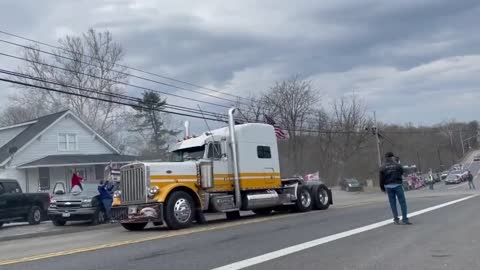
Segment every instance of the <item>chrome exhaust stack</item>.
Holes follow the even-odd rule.
[[[189,121],[185,121],[184,124],[184,139],[188,139],[190,136],[190,125]]]
[[[235,107],[229,109],[228,114],[229,129],[231,144],[232,153],[233,159],[234,179],[235,203],[236,207],[240,209],[241,207],[242,201],[240,191],[240,179],[239,174],[238,157],[236,140],[235,129],[234,113],[236,109]]]

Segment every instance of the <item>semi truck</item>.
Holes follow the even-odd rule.
[[[288,210],[302,212],[327,209],[333,202],[331,190],[321,182],[306,182],[300,177],[282,178],[275,130],[272,125],[257,123],[236,124],[234,119],[235,107],[228,110],[228,126],[206,132],[198,136],[191,136],[187,122],[185,129],[185,139],[175,144],[171,149],[171,162],[137,162],[120,167],[120,189],[114,195],[114,202],[112,208],[112,218],[129,231],[143,230],[150,221],[157,226],[165,224],[171,229],[181,229],[191,226],[193,222],[206,223],[204,212],[220,212],[225,214],[228,220],[238,219],[242,210],[250,210],[259,215],[270,215],[273,211]]]

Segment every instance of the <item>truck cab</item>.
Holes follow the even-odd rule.
[[[201,222],[205,221],[203,211],[226,213],[228,219],[239,218],[239,210],[250,210],[264,214],[269,213],[279,207],[292,207],[299,211],[307,211],[313,208],[326,209],[332,202],[330,189],[321,184],[305,184],[301,178],[281,179],[279,157],[276,135],[273,126],[265,124],[251,123],[236,125],[233,120],[233,108],[229,112],[229,126],[206,132],[197,137],[190,137],[186,130],[186,139],[177,143],[172,147],[170,162],[142,162],[126,165],[121,168],[120,190],[117,194],[112,211],[113,217],[129,230],[142,230],[150,220],[157,226],[164,222],[172,229],[186,228],[194,221]]]

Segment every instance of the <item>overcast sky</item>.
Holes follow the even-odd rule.
[[[480,118],[480,37],[479,33],[480,13],[480,0],[404,0],[400,1],[364,0],[281,1],[277,0],[206,1],[112,0],[99,1],[1,0],[0,5],[0,29],[45,42],[53,43],[66,34],[78,34],[92,27],[101,30],[109,29],[125,50],[124,63],[152,72],[243,96],[264,91],[276,81],[286,79],[295,74],[311,80],[324,98],[323,104],[328,107],[332,99],[354,91],[364,99],[371,110],[376,110],[380,120],[392,123],[404,123],[408,122],[429,124],[448,119],[471,120]],[[6,69],[19,64],[0,56],[0,65]],[[1,104],[5,104],[8,86],[0,83]],[[221,101],[179,91],[178,94],[217,102]],[[0,42],[0,51],[12,52],[12,48]],[[149,85],[163,91],[176,91],[165,87]],[[0,34],[1,39],[15,40]],[[169,102],[181,102],[170,97]]]

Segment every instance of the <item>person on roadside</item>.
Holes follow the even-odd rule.
[[[106,181],[102,180],[101,179],[98,187],[98,191],[100,194],[100,199],[105,210],[105,217],[106,221],[110,221],[111,219],[111,209],[113,201],[112,191],[115,185],[111,185],[108,180]]]
[[[76,186],[79,186],[82,191],[83,191],[82,182],[84,179],[77,173],[79,172],[74,172],[71,179],[71,186],[72,188]]]
[[[469,187],[469,189],[476,189],[474,184],[473,182],[474,178],[470,171],[467,171],[467,179]]]
[[[387,152],[385,155],[385,163],[381,167],[379,173],[379,179],[380,187],[383,192],[387,193],[395,224],[400,224],[397,207],[397,198],[400,205],[402,214],[402,223],[406,225],[412,224],[409,220],[407,216],[407,205],[404,191],[402,183],[403,168],[400,164],[396,162],[394,154],[391,152]]]
[[[434,188],[434,183],[433,176],[430,172],[428,176],[427,175],[427,180],[429,187],[430,190],[433,190]]]

